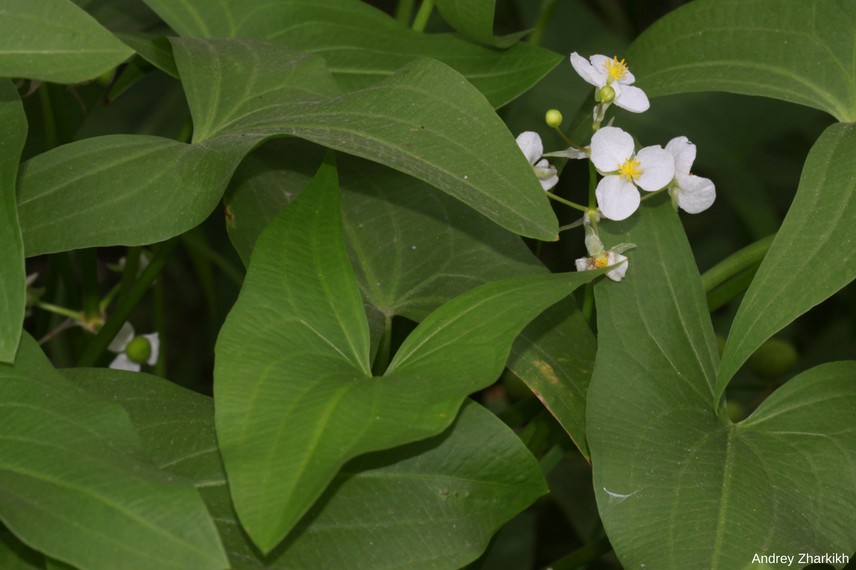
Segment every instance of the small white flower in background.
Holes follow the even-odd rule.
[[[626,251],[635,247],[636,244],[622,243],[606,251],[599,237],[587,225],[585,242],[589,256],[575,260],[576,271],[584,271],[597,270],[612,266],[616,266],[607,272],[606,276],[613,281],[618,282],[624,279],[629,265],[629,259],[622,254]]]
[[[697,176],[690,173],[692,165],[696,157],[696,146],[683,135],[672,139],[665,147],[674,157],[675,163],[675,176],[669,187],[669,193],[675,206],[691,214],[699,213],[707,209],[714,203],[716,196],[714,183],[709,179]]]
[[[543,145],[540,137],[537,133],[530,131],[526,131],[517,136],[516,141],[519,147],[526,157],[530,164],[542,187],[545,191],[550,189],[558,183],[558,176],[555,168],[545,159],[541,159],[543,152]]]
[[[140,372],[141,364],[145,363],[151,366],[157,362],[159,349],[159,333],[154,333],[136,336],[132,325],[126,322],[108,347],[109,351],[118,354],[108,367],[115,369]]]
[[[675,160],[673,154],[658,145],[644,148],[634,155],[634,142],[632,136],[617,127],[603,127],[593,135],[591,143],[591,160],[594,165],[604,176],[596,188],[596,196],[599,208],[604,217],[613,220],[624,220],[636,211],[640,204],[641,198],[637,187],[650,192],[662,189],[673,180],[675,172]]]
[[[645,111],[650,107],[650,103],[645,93],[639,88],[632,85],[635,79],[623,59],[619,61],[617,57],[611,59],[603,55],[594,55],[587,59],[574,52],[570,55],[571,64],[578,74],[588,83],[597,88],[596,97],[598,101],[608,105],[613,103],[619,107],[635,113],[640,113]]]

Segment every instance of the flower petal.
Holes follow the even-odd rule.
[[[650,108],[650,103],[647,96],[642,89],[631,85],[624,85],[618,88],[614,83],[613,87],[617,93],[613,103],[619,107],[634,113],[640,113],[646,111]]]
[[[608,262],[610,266],[618,264],[614,269],[607,271],[606,276],[612,280],[618,282],[624,279],[629,265],[628,259],[626,256],[610,251],[608,254]]]
[[[594,269],[590,264],[590,258],[584,257],[583,258],[579,258],[575,260],[576,271],[586,271]]]
[[[526,157],[530,164],[534,165],[543,152],[543,145],[539,135],[537,133],[530,131],[526,131],[517,136],[516,140],[517,144]]]
[[[570,56],[571,63],[575,71],[588,83],[596,87],[600,87],[604,86],[608,75],[603,67],[597,70],[596,65],[592,65],[596,57],[605,58],[605,56],[591,56],[592,64],[585,58],[577,54],[577,52],[573,52]]]
[[[707,209],[714,203],[716,195],[714,183],[709,179],[692,175],[691,176],[679,178],[677,201],[679,208],[691,214],[699,213]]]
[[[696,157],[696,146],[692,143],[684,136],[680,136],[672,139],[667,143],[666,148],[675,158],[675,172],[676,176],[684,176],[689,175],[693,163]]]
[[[642,172],[636,182],[639,187],[647,191],[656,191],[661,189],[671,182],[675,174],[675,167],[674,158],[672,154],[658,145],[643,148],[637,153],[636,157],[640,164],[640,168]]]
[[[572,159],[588,159],[590,154],[590,149],[587,153],[585,150],[579,150],[572,147],[567,148],[567,149],[543,154],[542,156],[547,157],[558,157]]]
[[[621,129],[616,127],[603,127],[593,135],[591,143],[591,159],[596,168],[603,172],[614,172],[628,159],[633,155],[634,145],[632,136]]]
[[[139,372],[141,368],[140,365],[132,361],[123,353],[116,356],[112,362],[110,363],[109,368],[113,369],[130,371]]]
[[[600,181],[596,189],[596,196],[599,208],[604,217],[617,221],[626,219],[638,209],[641,199],[639,192],[633,184],[624,180],[618,176],[607,176]]]
[[[115,353],[122,353],[125,349],[128,343],[136,336],[132,325],[126,321],[122,326],[120,330],[108,346],[108,351]]]
[[[159,333],[158,332],[142,335],[149,341],[151,348],[151,352],[149,357],[146,363],[150,366],[154,366],[158,359],[159,351]]]

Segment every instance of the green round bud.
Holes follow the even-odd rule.
[[[551,109],[546,112],[545,118],[547,125],[553,128],[557,128],[560,127],[563,121],[563,117],[560,111],[556,109]]]
[[[152,347],[150,341],[143,336],[137,336],[129,342],[125,349],[125,353],[130,360],[138,364],[145,364],[151,356],[152,352]]]
[[[762,379],[772,379],[780,377],[792,371],[796,366],[798,359],[797,351],[791,343],[781,339],[773,338],[762,344],[748,360],[749,368]]]
[[[745,419],[746,415],[746,410],[744,406],[738,402],[733,401],[729,400],[726,404],[726,409],[728,416],[732,422],[736,423]]]
[[[615,98],[615,90],[609,85],[605,85],[596,92],[596,101],[608,104],[613,102]]]

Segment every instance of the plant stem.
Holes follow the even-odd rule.
[[[69,318],[77,322],[79,322],[83,316],[81,312],[73,310],[46,302],[38,302],[35,306],[43,310]]]
[[[38,90],[40,103],[42,112],[44,141],[44,150],[47,151],[57,146],[58,142],[58,138],[55,118],[51,102],[50,94],[48,90],[50,86],[46,83],[42,83]]]
[[[97,253],[94,248],[88,248],[79,251],[82,279],[83,305],[83,310],[84,318],[88,323],[100,318],[100,304],[101,300],[98,282]]]
[[[415,0],[399,0],[398,4],[397,4],[394,17],[400,23],[404,25],[408,25],[412,17],[415,4]]]
[[[612,550],[612,548],[607,537],[602,537],[584,546],[562,558],[546,566],[544,570],[576,570],[587,565],[601,557]]]
[[[728,257],[704,273],[701,278],[703,287],[707,296],[708,308],[711,313],[723,306],[748,289],[760,264],[765,256],[775,236],[771,235],[745,247]]]
[[[768,250],[776,234],[761,239],[739,250],[723,260],[707,271],[701,277],[704,290],[707,294],[744,270],[762,261]]]
[[[597,207],[596,193],[597,181],[597,171],[592,162],[589,160],[589,178],[588,199],[588,203],[589,209],[596,209]]]
[[[587,208],[583,206],[567,200],[556,195],[546,190],[545,193],[549,198],[573,208],[581,211],[586,213]]]
[[[533,45],[540,45],[545,30],[552,17],[554,10],[555,10],[556,0],[544,0],[541,5],[538,18],[534,27],[527,41]]]
[[[434,7],[434,0],[423,0],[411,26],[414,31],[423,32],[429,20]]]
[[[160,273],[179,241],[179,237],[175,237],[156,246],[153,258],[124,296],[120,297],[113,311],[103,326],[87,346],[77,363],[77,367],[87,367],[94,366],[98,359],[119,331],[133,310],[146,293],[150,285]]]

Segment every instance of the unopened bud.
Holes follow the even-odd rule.
[[[138,364],[146,363],[151,356],[152,352],[152,347],[150,341],[144,336],[137,336],[129,342],[125,349],[125,353],[130,360]]]
[[[798,359],[798,355],[793,345],[785,340],[774,338],[763,343],[748,360],[748,365],[753,372],[764,379],[773,379],[778,378],[792,371],[796,366]]]
[[[553,128],[557,128],[560,127],[563,121],[563,117],[560,111],[556,109],[551,109],[546,112],[545,118],[547,125]]]
[[[615,98],[615,90],[609,85],[605,85],[596,92],[595,101],[603,103],[608,104],[613,102]]]

